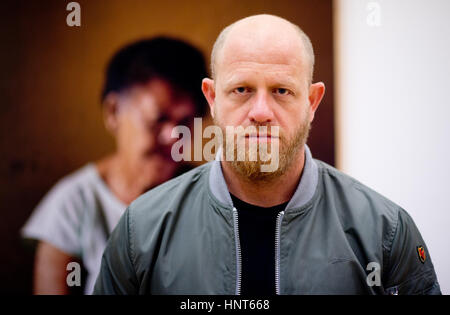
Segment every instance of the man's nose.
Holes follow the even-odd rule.
[[[255,96],[251,105],[251,108],[248,114],[250,121],[261,124],[268,123],[272,122],[274,118],[274,114],[271,107],[271,103],[270,94],[264,91],[259,91]]]

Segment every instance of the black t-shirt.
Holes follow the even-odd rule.
[[[285,209],[287,203],[267,208],[261,207],[246,203],[231,194],[234,205],[238,212],[238,222],[241,252],[242,265],[241,276],[241,295],[275,295],[275,244],[276,222],[278,214]]]

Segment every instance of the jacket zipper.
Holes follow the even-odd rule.
[[[284,211],[278,212],[276,228],[275,241],[275,285],[276,295],[280,295],[280,233],[282,220],[284,215]]]
[[[234,232],[235,239],[236,257],[236,286],[235,293],[236,295],[240,295],[241,289],[241,270],[242,266],[241,253],[240,241],[239,237],[238,224],[238,214],[237,210],[234,206],[233,208],[233,212]]]

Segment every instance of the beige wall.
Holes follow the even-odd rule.
[[[449,145],[450,125],[450,103],[447,94],[450,89],[449,75],[450,71],[450,21],[448,17],[450,10],[450,0],[423,1],[419,0],[395,0],[362,1],[336,0],[336,83],[337,143],[339,168],[381,193],[408,211],[418,227],[430,253],[443,293],[450,294],[450,248],[448,244],[450,237],[449,225],[450,221],[449,207],[450,199],[448,179],[450,174],[450,149]]]
[[[0,76],[0,156],[0,191],[2,219],[0,223],[0,291],[29,293],[31,272],[31,256],[25,253],[19,243],[18,230],[23,224],[38,201],[57,179],[87,162],[100,157],[113,149],[113,141],[103,128],[99,99],[105,65],[110,56],[125,43],[144,37],[161,34],[176,36],[189,40],[208,55],[215,38],[223,27],[239,18],[258,13],[269,13],[282,16],[298,24],[310,35],[316,50],[317,57],[316,78],[325,82],[327,86],[327,94],[316,117],[310,141],[315,156],[334,165],[333,119],[332,40],[331,1],[230,0],[214,1],[199,0],[179,1],[98,0],[92,1],[78,1],[82,7],[81,27],[67,27],[66,22],[66,5],[70,1],[2,1],[1,21],[2,43],[0,54],[1,71]]]

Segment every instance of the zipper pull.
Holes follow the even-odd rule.
[[[386,289],[386,293],[389,295],[398,295],[398,286],[393,286],[395,287],[391,287]]]

